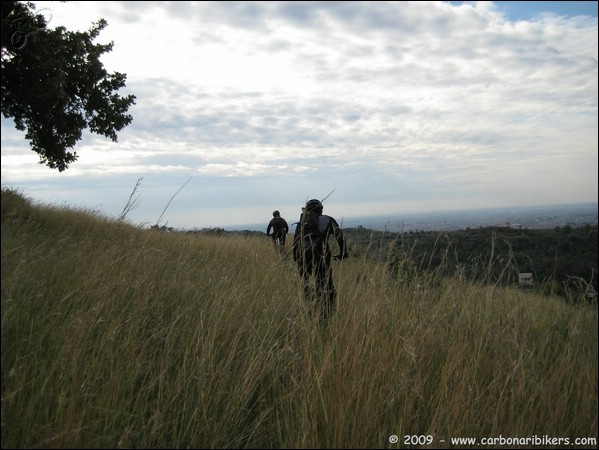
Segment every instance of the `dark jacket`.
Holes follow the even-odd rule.
[[[309,219],[305,214],[307,213],[302,213],[294,234],[293,244],[292,245],[294,260],[297,261],[306,256],[309,252],[313,258],[315,256],[320,257],[327,256],[331,254],[329,243],[331,237],[335,239],[339,247],[339,257],[344,258],[347,254],[344,235],[336,220],[330,216],[320,214],[313,218],[314,222],[310,223]]]
[[[287,234],[289,230],[289,227],[286,221],[282,217],[278,216],[270,220],[268,225],[266,235],[270,235],[272,229],[273,231],[272,236],[273,238],[280,237]]]

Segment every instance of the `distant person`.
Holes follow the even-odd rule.
[[[280,253],[283,253],[287,235],[289,231],[289,227],[285,219],[281,216],[279,211],[275,210],[273,213],[273,217],[268,224],[266,232],[267,236],[271,236],[273,245]]]
[[[306,203],[295,231],[292,246],[294,260],[298,265],[304,291],[304,296],[309,300],[312,290],[310,280],[314,275],[317,300],[317,305],[322,319],[328,317],[336,310],[336,291],[334,286],[331,261],[333,257],[329,245],[329,238],[334,238],[337,242],[339,249],[339,253],[334,259],[343,259],[347,257],[346,245],[343,232],[334,218],[322,214],[324,208],[320,200],[312,199]]]

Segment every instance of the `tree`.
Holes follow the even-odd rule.
[[[82,130],[89,128],[90,132],[105,136],[116,142],[117,132],[131,123],[133,117],[126,112],[135,102],[135,95],[119,96],[116,92],[125,85],[126,75],[117,72],[109,74],[99,59],[101,55],[112,50],[114,44],[99,45],[92,42],[108,24],[102,18],[87,32],[71,32],[62,27],[49,29],[43,15],[35,13],[35,5],[29,2],[1,1],[2,44],[1,77],[1,107],[4,117],[13,119],[17,130],[26,131],[25,138],[30,141],[30,147],[40,155],[40,163],[62,172],[78,159],[77,153],[72,150],[82,136]]]

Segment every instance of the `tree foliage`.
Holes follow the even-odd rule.
[[[397,234],[360,228],[343,229],[347,239],[357,249],[372,254],[379,259],[393,259],[392,266],[398,266],[398,262],[412,261],[412,266],[432,271],[443,268],[449,276],[459,271],[469,278],[478,281],[485,280],[517,282],[518,273],[531,272],[538,283],[552,283],[555,293],[563,294],[569,279],[576,278],[584,280],[598,293],[598,225],[586,225],[578,228],[567,225],[562,228],[548,229],[517,229],[510,227],[482,227],[450,232],[420,231]]]
[[[126,112],[135,102],[135,95],[119,96],[116,91],[125,86],[126,75],[117,72],[108,73],[100,60],[101,55],[112,50],[113,43],[102,45],[92,43],[108,23],[102,18],[87,32],[71,32],[62,27],[50,29],[42,14],[36,14],[33,2],[2,1],[1,21],[2,25],[1,107],[4,117],[13,119],[17,129],[26,132],[25,137],[30,143],[31,149],[40,155],[40,163],[62,172],[79,158],[73,148],[82,136],[82,131],[87,128],[91,132],[110,138],[113,142],[117,142],[117,132],[131,123],[133,117]]]

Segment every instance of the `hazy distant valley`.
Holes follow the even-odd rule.
[[[393,232],[404,231],[452,231],[478,227],[501,226],[508,226],[516,228],[541,229],[551,229],[557,227],[570,226],[575,228],[587,225],[596,225],[598,221],[598,203],[584,203],[580,204],[484,209],[413,214],[398,214],[386,216],[360,217],[335,217],[340,223],[343,228],[353,228],[361,226],[373,230],[385,230]],[[268,221],[263,224],[255,224],[226,227],[227,230],[238,230],[265,231]],[[293,230],[298,217],[285,217]]]

